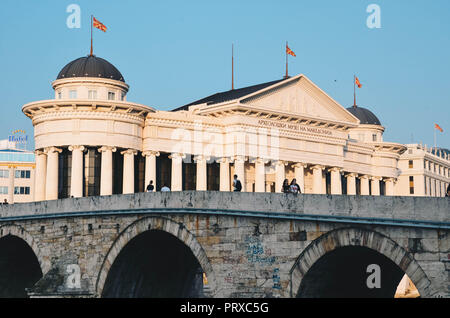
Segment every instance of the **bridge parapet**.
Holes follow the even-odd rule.
[[[369,196],[337,196],[308,194],[304,195],[265,193],[244,193],[197,191],[184,191],[182,192],[160,192],[64,199],[38,202],[14,204],[0,207],[0,219],[17,218],[31,216],[55,215],[77,213],[111,213],[122,211],[128,211],[132,213],[141,210],[148,212],[162,210],[169,212],[173,210],[183,210],[183,213],[195,212],[212,213],[220,212],[237,213],[247,212],[258,213],[258,218],[265,215],[280,216],[305,216],[318,217],[353,218],[375,219],[388,220],[422,221],[444,223],[450,222],[450,201],[446,198]]]

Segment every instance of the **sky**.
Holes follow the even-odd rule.
[[[435,132],[438,146],[450,149],[450,1],[446,0],[339,0],[276,0],[224,0],[220,1],[172,0],[157,1],[141,0],[120,1],[116,0],[42,0],[38,1],[2,0],[0,6],[0,90],[1,96],[0,139],[6,139],[15,129],[24,129],[32,140],[33,128],[31,121],[20,111],[23,105],[32,101],[52,99],[54,95],[51,83],[67,63],[90,52],[90,14],[108,27],[106,34],[94,28],[94,54],[107,60],[118,68],[131,88],[126,100],[147,105],[160,110],[169,110],[215,93],[229,90],[231,86],[231,45],[234,44],[235,66],[235,88],[281,79],[285,71],[285,42],[297,55],[289,58],[289,75],[304,74],[345,108],[353,105],[353,75],[357,75],[363,86],[357,90],[357,104],[374,112],[385,128],[384,141],[433,145]],[[65,11],[70,4],[77,4],[81,10],[81,28],[68,28],[67,19],[73,13]],[[368,28],[367,19],[375,12],[366,10],[373,3],[380,8],[380,28]],[[434,129],[435,122],[444,129],[442,133]]]

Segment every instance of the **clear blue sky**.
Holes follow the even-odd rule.
[[[292,1],[238,0],[206,1],[184,0],[176,1],[62,0],[44,1],[2,0],[0,6],[0,84],[1,96],[0,139],[5,138],[15,129],[25,129],[31,138],[33,129],[31,122],[21,111],[22,105],[28,102],[53,98],[51,83],[65,63],[89,53],[90,31],[89,17],[91,13],[109,28],[106,33],[94,29],[94,54],[111,62],[119,69],[131,87],[127,100],[148,105],[163,110],[168,110],[216,92],[229,90],[231,86],[231,43],[235,44],[235,87],[242,87],[278,79],[284,75],[285,65],[284,45],[286,40],[298,57],[290,59],[290,75],[303,73],[346,108],[353,103],[353,74],[357,74],[363,85],[358,91],[358,104],[373,111],[386,128],[384,140],[402,143],[422,142],[432,146],[435,122],[444,129],[444,133],[438,132],[438,146],[450,148],[450,0],[370,0],[298,0]],[[381,7],[381,29],[370,29],[366,26],[367,6],[373,2]],[[65,9],[72,3],[81,6],[81,29],[69,29],[66,25],[68,14]]]

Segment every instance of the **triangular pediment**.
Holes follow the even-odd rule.
[[[239,103],[258,109],[270,110],[276,112],[290,113],[294,115],[333,121],[353,123],[354,124],[358,123],[358,119],[351,114],[343,107],[329,96],[306,77],[303,75],[299,75],[262,90],[243,97],[239,99]]]

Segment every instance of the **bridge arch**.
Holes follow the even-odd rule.
[[[101,297],[111,268],[121,252],[127,245],[130,242],[142,234],[154,231],[160,231],[170,235],[177,239],[189,249],[198,262],[208,279],[208,286],[211,294],[214,295],[216,290],[216,281],[212,267],[204,250],[193,234],[182,224],[174,221],[168,218],[160,217],[146,217],[136,221],[125,228],[113,243],[107,254],[99,272],[96,285],[96,290],[97,296]]]
[[[311,279],[308,275],[317,264],[323,263],[324,258],[343,251],[347,251],[351,248],[368,253],[376,254],[385,259],[400,271],[407,274],[419,291],[420,295],[424,297],[430,296],[428,286],[430,285],[430,281],[423,270],[410,253],[389,237],[374,231],[366,229],[353,227],[333,230],[321,236],[312,242],[305,248],[297,259],[290,272],[289,292],[291,297],[299,296],[304,289],[302,283],[306,284],[308,278]],[[347,262],[355,261],[355,259],[351,259]]]
[[[50,264],[44,261],[38,245],[30,233],[20,226],[8,224],[0,227],[0,297],[27,297],[24,288],[31,288],[50,268]]]

